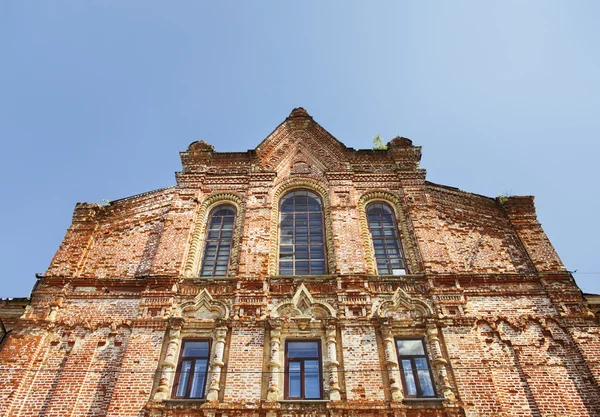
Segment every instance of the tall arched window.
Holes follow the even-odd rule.
[[[401,275],[405,274],[405,265],[402,252],[402,248],[398,236],[397,227],[393,210],[386,203],[370,203],[367,208],[368,224],[372,239],[377,267],[378,274],[383,275]]]
[[[233,238],[233,233],[235,221],[235,208],[230,205],[221,205],[216,207],[211,211],[208,222],[205,242],[205,246],[200,273],[200,276],[226,276],[229,264],[230,257]]]
[[[314,193],[306,190],[295,190],[285,195],[280,201],[280,229],[279,252],[279,275],[322,275],[327,273],[323,220],[323,206],[320,197]]]

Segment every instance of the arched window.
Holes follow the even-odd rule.
[[[220,205],[213,209],[209,217],[206,234],[204,253],[200,272],[200,276],[226,276],[229,264],[230,257],[233,238],[233,233],[235,221],[235,208],[230,205]]]
[[[323,206],[320,197],[312,192],[305,190],[296,190],[285,195],[280,201],[280,228],[279,251],[279,275],[322,275],[327,273],[323,220]]]
[[[368,224],[372,239],[377,267],[378,274],[383,275],[401,275],[405,274],[405,265],[402,253],[402,248],[398,236],[397,227],[394,213],[390,206],[384,203],[371,203],[367,208]]]

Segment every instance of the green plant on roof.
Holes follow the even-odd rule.
[[[506,203],[508,200],[509,196],[505,194],[500,194],[500,195],[496,197],[497,201],[502,205]]]
[[[380,134],[378,134],[374,137],[373,138],[373,149],[376,150],[387,150],[387,146],[384,143],[383,139]]]

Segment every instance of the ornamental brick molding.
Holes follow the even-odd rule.
[[[213,299],[210,293],[204,288],[193,300],[187,301],[180,304],[177,309],[175,315],[177,317],[192,318],[212,322],[223,320],[229,318],[229,309],[224,303]]]
[[[316,301],[314,299],[304,284],[301,284],[291,300],[285,300],[277,304],[273,309],[271,313],[271,318],[282,318],[287,321],[291,319],[301,320],[306,319],[310,320],[315,319],[325,320],[331,318],[335,318],[337,314],[335,309],[329,303]]]

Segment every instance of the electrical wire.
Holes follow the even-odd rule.
[[[176,370],[154,370],[150,371],[125,369],[113,369],[95,370],[91,369],[81,370],[54,368],[3,368],[1,364],[0,367],[4,375],[12,371],[17,372],[49,372],[72,373],[122,373],[139,374],[176,373]],[[544,368],[565,368],[569,367],[582,368],[589,367],[589,364],[583,364],[576,365],[552,364],[514,365],[478,366],[448,366],[452,370],[487,370],[504,369],[525,368],[529,369],[534,368],[546,369]],[[286,371],[243,371],[221,370],[221,374],[258,374],[262,375],[269,374],[286,374]],[[334,371],[337,373],[347,374],[356,373],[386,373],[391,371],[388,369],[370,369],[350,370],[342,369]],[[431,368],[422,368],[416,367],[415,370],[428,370]]]

